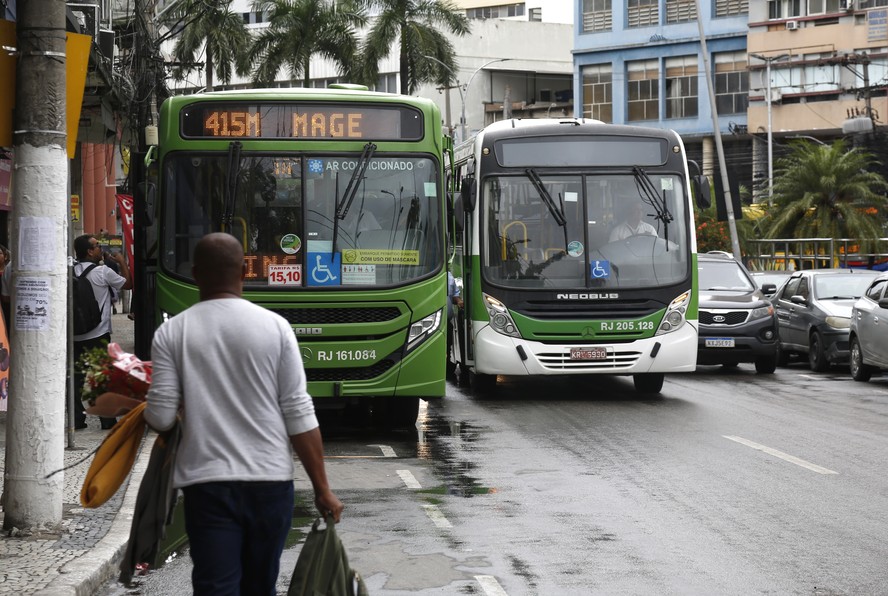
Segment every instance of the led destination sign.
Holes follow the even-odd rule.
[[[184,108],[181,113],[181,133],[184,138],[262,139],[277,140],[284,139],[349,140],[418,140],[422,138],[423,126],[421,112],[405,106],[390,106],[334,105],[295,103],[251,103],[199,103]]]

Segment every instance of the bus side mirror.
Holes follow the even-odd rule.
[[[704,175],[697,175],[692,178],[692,183],[693,191],[696,197],[696,202],[699,208],[706,209],[711,206],[711,197],[709,179]]]
[[[475,205],[476,194],[474,177],[467,177],[462,179],[460,195],[464,212],[467,213],[474,211]]]
[[[463,222],[465,214],[463,207],[463,203],[461,193],[454,192],[452,196],[452,208],[450,213],[448,214],[454,223],[455,230],[460,233],[463,229]]]

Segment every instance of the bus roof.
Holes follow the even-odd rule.
[[[171,96],[165,101],[176,107],[197,101],[239,101],[257,100],[286,101],[304,100],[311,101],[359,101],[388,102],[406,104],[423,109],[428,109],[435,106],[434,102],[429,99],[396,94],[356,89],[326,88],[258,88],[250,89],[225,90],[204,92],[194,94]]]

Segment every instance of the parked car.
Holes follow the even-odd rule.
[[[698,364],[720,364],[729,367],[748,362],[754,363],[757,372],[766,374],[775,372],[777,362],[777,323],[773,307],[753,280],[744,266],[729,254],[718,252],[698,255],[699,285],[699,319]]]
[[[833,364],[840,364],[849,362],[849,337],[852,307],[879,273],[875,271],[852,269],[814,269],[794,272],[772,300],[777,312],[780,346],[779,364],[786,365],[791,354],[807,355],[810,368],[815,371],[825,371]]]
[[[750,271],[750,275],[764,294],[766,296],[773,296],[779,288],[783,285],[793,272],[792,270],[771,270],[767,271]]]
[[[872,281],[862,296],[854,305],[852,310],[849,339],[850,367],[853,380],[867,382],[875,371],[888,369],[888,292],[888,273],[882,273]]]

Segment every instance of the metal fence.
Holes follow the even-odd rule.
[[[862,251],[860,239],[840,238],[783,238],[751,240],[746,242],[747,253],[744,258],[747,268],[753,271],[809,269],[830,268],[856,268],[882,270],[888,270],[888,238],[882,238],[870,243],[873,251]]]

